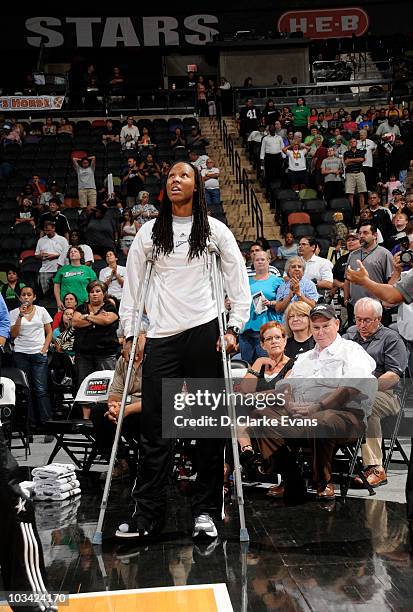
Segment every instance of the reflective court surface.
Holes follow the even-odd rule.
[[[101,548],[92,545],[104,483],[97,472],[92,472],[81,480],[81,498],[64,502],[36,503],[37,526],[42,540],[50,591],[81,594],[113,591],[201,585],[206,599],[202,602],[185,598],[185,589],[180,589],[177,608],[167,594],[164,602],[150,603],[148,609],[202,612],[229,610],[228,606],[221,609],[207,588],[211,585],[226,585],[234,611],[359,610],[413,611],[413,564],[411,535],[406,521],[404,504],[372,498],[348,497],[345,503],[339,498],[332,502],[319,503],[310,495],[307,503],[288,507],[283,502],[265,497],[265,489],[245,488],[247,521],[251,541],[247,550],[243,551],[239,542],[238,512],[235,501],[227,503],[225,521],[219,526],[220,538],[209,544],[194,544],[191,537],[190,482],[182,481],[169,488],[168,520],[161,539],[145,546],[120,542],[112,534],[129,513],[129,479],[113,482]],[[147,610],[142,601],[130,600],[128,604],[107,605],[101,597],[92,607],[91,599],[72,599],[73,605],[58,608],[65,610]],[[29,477],[27,468],[21,468],[22,480]]]

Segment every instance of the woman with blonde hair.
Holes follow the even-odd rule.
[[[285,325],[289,336],[284,351],[287,356],[294,359],[300,354],[314,348],[315,344],[310,327],[310,315],[311,308],[307,303],[299,301],[290,303],[285,312]]]

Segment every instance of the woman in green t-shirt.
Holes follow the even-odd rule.
[[[306,106],[304,97],[299,97],[296,102],[296,106],[293,107],[291,112],[292,112],[294,123],[294,129],[302,133],[303,137],[307,135],[310,125],[310,119],[311,113],[310,109]]]
[[[54,278],[54,293],[58,310],[63,308],[63,297],[68,293],[72,293],[77,297],[79,305],[87,301],[88,297],[86,288],[90,281],[97,280],[95,272],[89,267],[84,264],[84,254],[82,248],[78,246],[70,246],[67,256],[70,263],[61,267],[56,274]]]

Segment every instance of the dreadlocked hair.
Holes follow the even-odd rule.
[[[200,173],[194,165],[188,162],[184,162],[192,168],[194,172],[195,182],[195,187],[193,195],[193,206],[192,210],[193,222],[191,232],[189,238],[189,246],[188,259],[191,260],[197,257],[201,257],[205,251],[211,231],[208,219],[204,187],[201,180]],[[172,204],[168,196],[165,187],[161,205],[160,212],[154,224],[152,232],[152,238],[154,249],[154,256],[157,257],[161,254],[168,255],[173,251],[174,246],[173,241],[172,218]],[[176,162],[169,171],[168,176],[175,164],[183,162]]]

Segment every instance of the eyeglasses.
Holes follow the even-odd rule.
[[[269,336],[271,337],[263,338],[263,343],[274,341],[278,342],[282,341],[284,337],[282,336]]]
[[[288,320],[296,318],[302,319],[307,317],[310,315],[298,313],[296,314],[292,314],[288,316]]]
[[[304,242],[300,242],[299,245],[300,246],[309,246],[309,243],[308,242],[302,243]]]
[[[376,316],[374,319],[369,318],[365,318],[357,317],[356,315],[355,319],[356,323],[369,325],[378,319],[377,318]]]

